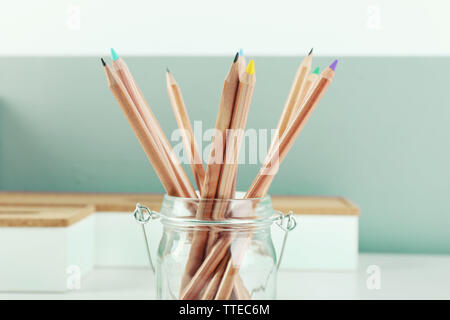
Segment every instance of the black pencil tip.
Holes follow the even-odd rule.
[[[106,64],[103,58],[101,58],[101,59],[102,64],[105,68]]]
[[[313,49],[312,47],[308,55],[311,55],[313,51]]]
[[[239,52],[237,52],[234,58],[233,63],[236,63],[237,59],[238,61],[239,56]]]
[[[170,71],[168,67],[166,67],[167,74],[168,73],[170,73]]]

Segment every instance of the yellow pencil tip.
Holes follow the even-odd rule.
[[[254,61],[253,59],[251,60],[250,60],[247,66],[246,71],[247,73],[251,75],[254,74],[255,70]]]

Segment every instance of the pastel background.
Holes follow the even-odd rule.
[[[360,251],[419,253],[450,253],[450,151],[449,147],[450,99],[449,94],[450,42],[444,41],[450,25],[446,16],[447,2],[432,0],[433,6],[425,6],[423,1],[355,1],[338,5],[331,1],[308,2],[308,12],[302,11],[302,2],[281,1],[274,11],[270,3],[250,1],[243,4],[244,13],[253,10],[254,16],[238,12],[233,22],[224,18],[234,2],[211,7],[206,1],[174,2],[172,7],[153,1],[121,7],[116,1],[16,1],[8,5],[8,10],[0,10],[0,34],[4,40],[0,53],[0,190],[158,192],[163,190],[138,143],[107,87],[99,58],[107,56],[111,45],[124,55],[168,136],[176,126],[165,88],[164,69],[170,67],[182,89],[192,120],[203,120],[204,129],[214,126],[221,87],[234,50],[244,45],[248,56],[255,58],[257,83],[248,123],[249,128],[271,128],[275,126],[288,92],[297,65],[313,44],[315,51],[314,66],[325,67],[335,56],[340,60],[335,81],[283,164],[270,191],[274,194],[336,195],[348,197],[361,206]],[[256,174],[259,165],[246,165],[240,167],[238,189],[246,189]],[[320,24],[322,19],[336,27],[331,30]],[[114,23],[124,14],[123,29]],[[195,5],[203,5],[206,12],[196,12]],[[18,15],[29,24],[19,23]]]

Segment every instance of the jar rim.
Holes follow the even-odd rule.
[[[248,198],[244,198],[245,194],[245,192],[236,192],[236,195],[240,195],[242,197],[228,198],[200,198],[199,190],[195,190],[198,196],[197,198],[189,197],[184,197],[174,196],[167,194],[164,195],[164,198],[170,199],[174,200],[174,199],[190,201],[216,201],[214,200],[223,201],[263,201],[271,197],[269,196],[271,195],[266,195],[263,197]]]
[[[180,197],[165,195],[159,213],[162,222],[174,223],[172,222],[191,224],[220,225],[238,225],[266,222],[270,220],[274,212],[271,199],[269,194],[262,198],[243,198],[245,192],[237,192],[237,197],[233,199],[211,199],[189,198]]]

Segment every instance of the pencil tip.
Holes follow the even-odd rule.
[[[335,71],[338,61],[337,59],[333,61],[333,63],[328,67],[332,70]]]
[[[112,48],[111,49],[111,57],[113,61],[115,61],[119,59],[119,57],[116,51]]]
[[[102,64],[105,68],[106,64],[103,58],[101,58],[101,59]]]
[[[237,59],[238,61],[239,56],[239,52],[237,52],[234,58],[233,63],[236,63]]]
[[[243,48],[240,48],[238,54],[239,52],[239,55],[243,57],[244,55],[244,53]]]
[[[168,67],[166,67],[166,72],[169,73],[170,73],[170,71]]]
[[[320,72],[320,67],[316,67],[312,73],[318,75]]]
[[[250,61],[247,66],[246,71],[248,74],[253,75],[255,71],[254,61],[253,59],[251,60]]]
[[[313,50],[313,49],[312,47],[308,54],[308,56],[312,54]]]

